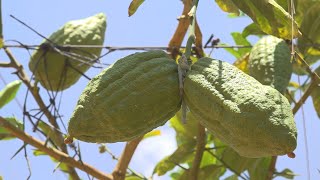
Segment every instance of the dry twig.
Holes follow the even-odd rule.
[[[55,159],[60,162],[66,163],[70,167],[75,167],[99,179],[111,180],[113,179],[111,175],[107,174],[104,173],[85,163],[80,162],[69,156],[69,155],[54,148],[46,146],[45,143],[27,134],[23,131],[14,126],[4,118],[0,117],[0,126],[3,127],[8,130],[11,134],[25,142],[35,147],[44,152]]]

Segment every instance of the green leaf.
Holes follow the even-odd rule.
[[[36,156],[43,156],[43,155],[47,156],[48,154],[42,151],[43,150],[36,149],[33,151],[33,155]]]
[[[232,175],[228,177],[225,179],[223,180],[238,180],[238,176],[234,174],[235,175]]]
[[[313,102],[313,106],[317,113],[319,118],[320,118],[320,88],[319,86],[315,88],[314,88],[312,92],[311,93],[312,100]]]
[[[12,135],[9,131],[4,128],[0,126],[0,140],[10,140],[16,138],[16,137]],[[5,119],[17,128],[21,129],[21,130],[23,129],[23,125],[22,122],[18,121],[15,117],[6,117],[8,118],[3,118]]]
[[[311,95],[313,103],[314,108],[317,113],[317,114],[320,119],[320,86],[316,86],[318,87],[315,87],[311,93]]]
[[[151,131],[144,135],[143,139],[146,139],[152,137],[161,135],[161,131],[159,130],[154,130],[152,131]]]
[[[248,169],[250,166],[255,160],[256,159],[243,157],[239,155],[238,154],[238,153],[233,150],[234,149],[228,147],[228,148],[225,149],[222,155],[222,161],[230,167],[231,169],[239,174],[240,174],[244,171]]]
[[[45,133],[47,137],[48,137],[52,140],[55,145],[59,147],[64,144],[64,140],[61,135],[60,132],[56,131],[55,129],[42,121],[39,121],[38,127]]]
[[[14,81],[6,85],[6,87],[0,91],[0,108],[1,108],[5,105],[7,104],[15,98],[17,91],[18,91],[21,84],[21,81],[19,80],[15,80],[17,81]]]
[[[303,17],[300,29],[303,35],[299,38],[298,39],[298,47],[301,53],[305,55],[313,55],[320,56],[320,48],[316,45],[319,45],[320,43],[320,2],[317,2],[305,12],[304,17]],[[316,46],[312,46],[313,43]]]
[[[69,173],[68,167],[66,163],[59,162],[59,161],[53,158],[46,153],[38,149],[35,149],[33,152],[34,155],[37,156],[49,156],[52,161],[58,164],[56,165],[59,166],[59,169],[64,172],[67,173]]]
[[[217,165],[209,165],[204,167],[199,170],[198,179],[201,180],[217,180],[221,179],[219,177],[224,174],[225,170],[225,168],[224,167],[220,165],[221,166]]]
[[[259,26],[255,23],[252,23],[250,24],[244,28],[244,30],[242,32],[243,37],[246,37],[250,35],[265,35],[266,33],[261,30]]]
[[[296,10],[295,19],[299,26],[300,27],[301,27],[301,23],[303,18],[304,18],[305,13],[307,12],[309,8],[313,6],[315,4],[319,2],[319,1],[315,0],[317,1],[311,0],[295,0],[295,6]]]
[[[289,169],[284,169],[284,170],[278,173],[274,173],[277,175],[275,176],[279,176],[289,179],[294,179],[295,176],[297,176],[297,174],[294,174],[293,171],[292,171]]]
[[[240,12],[238,8],[232,1],[233,0],[215,0],[219,7],[224,11],[230,13],[232,13],[238,16],[240,15]]]
[[[192,154],[193,154],[196,143],[195,139],[194,141],[189,141],[188,143],[180,145],[172,154],[166,157],[159,162],[158,163],[154,169],[153,174],[158,174],[156,175],[161,176],[165,174],[169,171],[173,169],[177,164],[181,164],[186,162]]]
[[[231,54],[237,59],[241,58],[241,56],[239,52],[233,48],[224,48],[225,50]],[[228,46],[230,46],[228,44],[224,43],[219,43],[219,45]]]
[[[125,180],[141,180],[141,178],[133,175],[131,176],[129,176],[125,177]]]
[[[186,124],[183,124],[181,118],[181,111],[180,111],[176,113],[176,115],[172,118],[170,120],[170,126],[173,127],[176,132],[176,138],[178,146],[181,144],[183,144],[191,140],[194,140],[195,135],[196,136],[198,128],[196,128],[198,123],[198,122],[193,115],[189,111],[187,114],[187,120]]]
[[[271,161],[271,157],[267,157],[263,158],[260,158],[255,160],[248,169],[248,170],[250,177],[251,180],[255,180],[266,179],[266,178],[268,174],[269,166]]]
[[[231,34],[237,46],[238,45],[251,46],[251,43],[245,38],[244,38],[242,34],[238,32],[232,32]],[[238,53],[239,51],[240,56],[242,56],[249,52],[250,52],[251,48],[238,48]]]
[[[289,13],[285,10],[278,4],[277,4],[275,0],[232,0],[235,5],[242,11],[250,17],[260,28],[264,32],[268,34],[273,35],[280,38],[287,39],[291,39],[293,34],[294,38],[298,37],[299,33],[297,23],[294,21],[292,30],[292,19]]]
[[[209,165],[216,164],[217,161],[215,157],[214,157],[209,153],[206,151],[204,151],[201,161],[200,166],[200,168],[204,167]]]
[[[139,7],[144,1],[145,0],[132,0],[132,2],[131,2],[129,7],[128,10],[129,17],[133,15],[137,10]]]
[[[235,61],[233,64],[235,66],[239,69],[246,73],[247,74],[249,74],[248,64],[249,56],[251,54],[247,53],[245,55]]]

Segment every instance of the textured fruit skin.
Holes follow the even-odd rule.
[[[192,66],[186,77],[184,88],[186,101],[193,115],[210,131],[217,137],[235,150],[242,156],[254,158],[275,155],[282,155],[291,152],[296,148],[297,132],[290,105],[287,99],[272,87],[263,85],[252,77],[242,72],[242,71],[228,63],[208,58],[201,58]]]
[[[34,73],[35,79],[39,81],[44,88],[54,91],[61,91],[76,83],[82,75],[82,74],[78,72],[69,66],[70,65],[79,71],[83,73],[88,70],[100,55],[102,48],[74,48],[68,49],[66,48],[59,51],[77,54],[76,56],[70,57],[58,53],[52,48],[46,39],[41,45],[39,49],[34,52],[29,63],[29,69]],[[93,16],[84,19],[71,21],[67,23],[62,27],[51,35],[48,39],[57,45],[102,45],[104,41],[106,26],[106,17],[102,12]],[[78,58],[82,56],[86,58]]]
[[[144,134],[163,124],[172,117],[179,110],[181,105],[179,93],[179,87],[177,65],[174,60],[168,58],[166,54],[162,51],[149,51],[151,52],[138,53],[125,57],[121,59],[92,79],[88,84],[81,95],[69,123],[68,131],[70,136],[83,141],[90,142],[110,143],[131,140]]]
[[[290,61],[291,57],[290,49],[284,40],[278,38],[273,36],[265,36],[258,41],[253,47],[250,54],[248,63],[249,69],[249,74],[259,81],[261,83],[265,85],[269,85],[274,88],[278,90],[279,92],[284,93],[288,85],[291,78],[292,70],[292,65]]]

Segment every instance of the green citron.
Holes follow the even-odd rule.
[[[285,41],[276,37],[272,36],[267,36],[260,39],[253,47],[250,53],[248,64],[249,74],[259,81],[261,83],[265,85],[269,85],[274,88],[278,90],[279,92],[284,93],[288,85],[291,78],[292,70],[292,65],[290,61],[291,57],[290,49]]]
[[[192,66],[186,77],[184,87],[186,101],[193,115],[211,132],[218,138],[234,149],[242,156],[255,158],[260,157],[286,154],[291,152],[296,148],[297,140],[297,132],[290,105],[287,99],[279,92],[272,87],[263,85],[250,76],[228,63],[208,58],[201,58]]]
[[[128,141],[143,135],[168,121],[180,109],[181,103],[179,92],[179,84],[177,68],[177,64],[162,51],[149,51],[151,52],[138,53],[122,58],[108,68],[103,71],[91,80],[86,87],[80,97],[69,123],[68,131],[70,136],[83,141],[90,142],[108,143],[124,141]]]
[[[60,48],[56,46],[71,45],[102,45],[104,41],[106,26],[106,17],[102,12],[93,16],[83,19],[70,21],[54,33],[48,38],[49,40],[44,40],[39,49],[34,52],[29,63],[29,69],[34,73],[35,79],[39,81],[44,88],[53,91],[61,91],[68,88],[77,82],[84,72],[86,72],[99,58],[102,48]]]

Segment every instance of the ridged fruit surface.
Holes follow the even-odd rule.
[[[187,104],[194,116],[210,131],[217,137],[231,147],[241,155],[247,157],[258,157],[287,154],[291,152],[296,148],[297,138],[296,128],[289,102],[283,95],[272,87],[263,85],[252,77],[242,72],[242,71],[228,63],[210,58],[201,58],[192,66],[186,77],[184,90]]]
[[[178,78],[177,65],[174,60],[168,58],[166,54],[162,51],[149,51],[151,52],[138,53],[125,57],[119,60],[111,66],[103,71],[89,82],[80,97],[69,123],[69,135],[83,141],[92,142],[109,143],[123,141],[128,141],[140,136],[167,122],[179,110],[181,105],[179,93],[179,82]]]
[[[260,39],[253,47],[250,53],[248,64],[249,68],[249,74],[259,81],[261,83],[265,85],[269,85],[273,87],[279,91],[279,92],[284,93],[288,85],[291,78],[292,70],[292,65],[290,61],[291,57],[290,49],[285,41],[276,37],[272,36],[267,36]]]
[[[61,91],[68,88],[77,82],[84,72],[86,72],[98,59],[102,49],[100,48],[62,48],[54,49],[53,46],[58,45],[102,45],[104,41],[106,26],[106,17],[102,12],[93,16],[84,19],[71,21],[67,23],[48,38],[49,40],[44,40],[39,49],[34,52],[29,63],[29,68],[34,74],[36,80],[40,81],[41,85],[45,88],[52,91]]]

